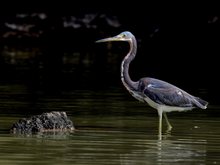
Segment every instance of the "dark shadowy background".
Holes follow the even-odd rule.
[[[116,35],[123,31],[130,31],[136,36],[138,44],[138,54],[132,63],[130,69],[130,74],[133,80],[137,80],[141,77],[147,76],[162,79],[178,86],[195,95],[199,95],[205,99],[212,103],[218,103],[219,83],[219,62],[218,58],[219,52],[219,22],[220,24],[219,15],[214,8],[205,14],[200,9],[200,4],[184,3],[186,4],[176,3],[146,2],[142,4],[138,2],[126,2],[108,1],[100,3],[95,1],[89,2],[85,1],[75,2],[66,1],[52,2],[46,5],[42,1],[22,2],[9,2],[2,4],[0,12],[0,81],[7,83],[19,82],[28,84],[31,88],[42,88],[55,91],[64,88],[91,88],[95,89],[121,85],[120,78],[120,65],[121,61],[128,50],[128,45],[125,43],[108,43],[96,44],[95,41],[102,38]]]

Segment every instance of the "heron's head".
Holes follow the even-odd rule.
[[[126,31],[124,32],[123,32],[116,36],[103,39],[96,41],[97,43],[102,42],[117,41],[130,41],[132,39],[133,35],[131,32]]]

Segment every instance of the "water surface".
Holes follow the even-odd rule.
[[[59,91],[58,93],[46,93],[40,90],[32,91],[25,85],[17,83],[11,84],[2,84],[0,86],[0,164],[80,164],[78,165],[91,164],[99,165],[108,164],[119,165],[142,164],[169,164],[173,163],[180,164],[220,164],[220,139],[219,106],[210,105],[207,110],[195,110],[188,112],[181,112],[169,113],[168,116],[173,127],[172,132],[166,132],[166,126],[164,121],[162,140],[158,140],[158,119],[157,112],[146,105],[135,100],[121,87],[95,90],[75,89]],[[50,111],[65,111],[74,123],[76,131],[72,133],[43,133],[27,135],[17,134],[11,134],[9,130],[13,123],[21,118]]]

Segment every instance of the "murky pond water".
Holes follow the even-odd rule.
[[[220,137],[219,106],[210,105],[207,110],[195,110],[181,113],[177,112],[168,114],[171,123],[174,127],[171,132],[166,132],[166,127],[164,123],[162,141],[158,140],[158,119],[157,112],[148,106],[133,99],[122,87],[97,90],[77,90],[61,91],[58,93],[45,93],[41,91],[31,91],[25,85],[19,84],[0,84],[0,164],[63,164],[77,164],[81,165],[90,164],[100,165],[107,164],[118,164],[122,165],[139,164],[169,164],[173,163],[180,164],[220,164]],[[76,130],[74,133],[52,133],[27,135],[11,134],[9,130],[13,123],[21,118],[50,111],[65,111],[74,123]]]

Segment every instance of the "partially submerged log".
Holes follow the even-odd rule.
[[[73,123],[68,117],[65,112],[51,111],[53,112],[45,113],[44,113],[40,115],[36,115],[29,118],[24,118],[19,120],[18,122],[14,123],[11,129],[12,132],[15,133],[24,133],[24,134],[40,132],[57,132],[70,131],[74,131],[75,127],[74,129]]]

